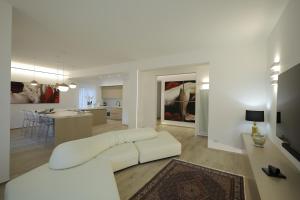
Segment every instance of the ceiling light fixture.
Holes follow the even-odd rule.
[[[62,92],[67,92],[69,90],[69,86],[65,83],[64,82],[64,68],[62,69],[63,71],[62,70],[63,78],[63,79],[61,84],[58,84],[58,85],[57,89]]]
[[[281,70],[280,61],[280,56],[278,55],[276,55],[274,59],[274,63],[271,65],[270,69],[271,73],[270,77],[271,81],[271,85],[275,87],[273,88],[276,88],[278,84],[279,75]]]
[[[57,89],[62,92],[67,92],[69,90],[69,86],[67,84],[63,83],[60,84],[59,83]]]
[[[35,86],[39,85],[37,84],[39,83],[35,80],[32,80],[30,83],[30,85]]]
[[[277,80],[273,80],[272,82],[271,80],[271,84],[274,86],[275,86],[279,83],[278,82]]]
[[[77,86],[77,84],[76,84],[72,82],[72,83],[69,84],[69,86],[71,89],[75,89]]]
[[[56,75],[57,73],[55,86],[58,90],[59,84],[60,86],[59,81],[59,75],[58,77],[59,71],[59,63],[60,65],[59,60],[59,56],[57,56],[57,62]]]
[[[38,83],[35,79],[36,66],[34,64],[34,69],[33,74],[34,72],[33,79],[30,83],[30,85],[35,86],[39,85],[38,84]]]
[[[73,82],[72,81],[69,85],[70,88],[73,89],[77,88],[77,84]]]

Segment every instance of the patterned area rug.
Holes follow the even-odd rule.
[[[244,182],[243,177],[220,171],[196,165],[178,160],[171,160],[167,165],[133,196],[129,200],[244,200]]]

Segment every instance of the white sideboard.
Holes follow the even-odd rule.
[[[255,147],[252,140],[251,136],[248,134],[243,134],[242,136],[246,150],[252,170],[257,186],[261,200],[300,200],[300,172],[296,168],[272,142],[267,138],[264,148]],[[267,167],[268,165],[272,165],[279,168],[283,174],[287,176],[287,179],[281,179],[267,176],[261,169],[263,167]]]

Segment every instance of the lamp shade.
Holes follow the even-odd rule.
[[[246,110],[246,113],[245,120],[249,121],[258,122],[264,122],[264,111],[256,111]]]

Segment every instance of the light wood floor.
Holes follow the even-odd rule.
[[[194,129],[179,127],[162,125],[158,125],[157,130],[167,130],[182,143],[182,155],[176,158],[200,165],[217,169],[245,176],[245,188],[247,200],[257,200],[259,197],[255,183],[253,178],[248,160],[245,155],[236,154],[210,149],[207,148],[207,138],[205,137],[194,136]],[[20,145],[20,138],[21,133],[15,130],[11,134],[13,150],[11,156],[11,177],[16,177],[30,170],[47,162],[53,149],[52,144],[45,145],[29,143],[29,147],[25,145]],[[115,173],[116,180],[121,199],[128,199],[146,183],[170,161],[171,158],[138,165]],[[121,125],[120,121],[108,121],[108,124],[95,127],[94,126],[93,133],[97,134],[112,130],[126,129],[128,127]],[[0,185],[0,186],[0,200],[3,199],[4,184]]]

